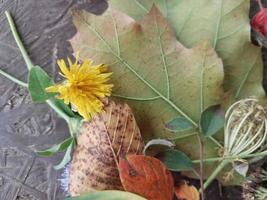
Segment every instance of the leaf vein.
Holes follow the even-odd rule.
[[[241,91],[243,88],[247,80],[250,73],[256,64],[256,63],[258,59],[259,54],[257,54],[257,55],[254,62],[249,69],[245,75],[243,80],[241,82],[236,93],[235,98],[238,98],[241,92]]]
[[[149,12],[138,0],[134,0],[134,1],[141,9],[147,13]]]
[[[113,15],[111,15],[111,17],[113,22],[115,33],[116,41],[117,49],[117,53],[119,57],[121,55],[120,46],[118,33],[117,26],[116,22]]]
[[[145,98],[139,97],[130,97],[117,94],[112,94],[112,96],[121,98],[130,100],[143,101],[149,101],[156,100],[161,98],[160,96],[150,97],[143,97]]]
[[[158,24],[157,16],[155,15],[154,14],[154,18],[157,31],[158,35],[158,39],[160,50],[160,52],[164,68],[166,78],[167,90],[167,97],[169,100],[170,96],[170,84],[169,75],[166,62],[166,57],[164,56],[165,54],[164,49],[163,51],[162,40],[161,35],[164,33],[167,27],[166,25],[165,28],[163,32],[163,33],[160,33],[159,27]]]
[[[215,37],[214,35],[213,45],[214,49],[216,49],[218,38],[220,28],[222,19],[222,14],[223,0],[221,0],[220,4],[219,15],[216,28],[215,31]]]

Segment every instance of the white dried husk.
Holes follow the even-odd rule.
[[[224,141],[224,156],[239,156],[251,154],[257,151],[261,151],[263,146],[266,142],[267,130],[267,126],[266,113],[263,107],[259,103],[257,99],[252,98],[248,99],[241,100],[233,104],[228,110],[225,117],[226,119],[224,130],[225,134]]]

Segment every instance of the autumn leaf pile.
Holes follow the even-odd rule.
[[[260,48],[253,45],[250,40],[251,27],[248,16],[249,0],[109,0],[110,7],[102,16],[96,16],[85,11],[73,11],[72,14],[77,33],[70,41],[74,51],[79,52],[80,58],[84,63],[80,63],[78,59],[73,63],[68,58],[69,70],[62,59],[58,64],[67,79],[57,86],[44,70],[32,62],[21,40],[10,12],[5,12],[11,31],[28,68],[28,82],[24,82],[1,70],[0,74],[29,90],[33,102],[46,103],[68,123],[70,137],[48,149],[36,152],[42,156],[50,156],[61,151],[66,151],[62,160],[54,169],[61,169],[71,160],[68,187],[72,200],[108,199],[151,200],[172,200],[175,194],[178,199],[195,200],[199,199],[199,193],[196,188],[183,181],[179,186],[175,187],[171,171],[179,172],[200,179],[202,200],[204,192],[213,179],[217,178],[224,184],[243,184],[249,165],[248,158],[263,156],[267,155],[265,140],[267,136],[266,96],[262,86],[262,64]],[[252,19],[252,28],[263,36],[265,35],[265,10],[259,0],[261,11]],[[163,144],[167,149],[157,148],[153,153],[157,158],[150,156],[149,147]],[[91,65],[93,60],[99,65]],[[83,196],[86,192],[90,192],[88,196]],[[74,148],[73,157],[70,155]]]
[[[132,112],[127,104],[117,104],[111,101],[105,107],[105,112],[98,115],[88,122],[84,123],[77,138],[77,146],[74,151],[69,176],[69,191],[71,196],[77,196],[96,191],[109,190],[123,190],[141,195],[147,199],[160,200],[172,200],[174,195],[174,182],[172,175],[165,165],[159,160],[153,157],[141,155],[143,151],[144,147],[140,132]],[[192,190],[193,186],[188,186],[185,184],[175,190],[176,196],[183,200]],[[198,197],[198,190],[192,192]]]
[[[83,11],[73,12],[73,20],[77,30],[77,34],[71,41],[73,49],[80,52],[82,58],[91,57],[97,62],[107,63],[113,73],[112,80],[114,87],[114,97],[123,99],[132,107],[142,134],[145,139],[158,138],[165,138],[169,139],[193,133],[199,131],[199,123],[202,113],[211,106],[220,104],[226,107],[232,102],[243,97],[255,96],[265,103],[265,95],[261,84],[262,78],[262,65],[260,48],[253,45],[250,40],[250,28],[248,16],[249,1],[239,0],[235,1],[221,0],[216,2],[209,0],[200,1],[192,0],[185,0],[177,1],[173,0],[161,1],[146,0],[141,3],[137,1],[130,1],[111,0],[110,7],[102,16],[95,16]],[[192,159],[199,159],[199,147],[196,135],[191,136],[176,140],[176,148],[184,152]],[[185,131],[178,132],[166,130],[166,123],[177,117],[185,118],[190,123]],[[208,137],[204,140],[205,158],[217,157],[221,146]],[[214,164],[206,164],[205,173],[207,177],[214,170]],[[219,130],[214,136],[218,142],[222,144],[222,134]],[[230,183],[240,183],[238,177]]]

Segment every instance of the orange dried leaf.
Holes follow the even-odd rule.
[[[178,199],[179,200],[197,200],[201,199],[199,197],[199,193],[197,189],[193,186],[190,186],[186,183],[185,183],[181,185],[180,186],[175,188],[175,193]]]
[[[174,193],[174,185],[172,176],[169,171],[161,161],[153,157],[141,155],[128,155],[126,159],[121,158],[119,164],[119,169],[121,181],[123,186],[126,191],[132,192],[140,195],[150,200],[172,200]]]

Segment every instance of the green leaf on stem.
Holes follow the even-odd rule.
[[[200,122],[201,128],[203,133],[206,137],[211,136],[217,133],[224,125],[224,113],[221,108],[220,105],[216,105],[208,108],[201,114],[201,118]]]
[[[71,161],[71,154],[74,143],[74,141],[73,139],[70,145],[69,145],[62,160],[58,165],[54,166],[54,169],[57,170],[62,169],[67,163]]]
[[[122,191],[110,190],[105,190],[107,191],[103,191],[91,192],[87,194],[85,194],[81,196],[73,197],[65,199],[67,200],[126,200],[124,199],[131,200],[145,200],[145,198],[144,198],[132,193]]]
[[[63,100],[59,99],[55,99],[54,101],[55,105],[59,108],[70,117],[78,117],[78,115],[74,113],[70,107],[66,104],[65,104]]]
[[[167,166],[169,170],[174,171],[191,171],[193,168],[193,164],[191,160],[187,155],[182,152],[178,150],[173,149],[169,149],[165,151],[160,153],[159,157],[162,162]]]
[[[40,103],[43,102],[52,97],[55,96],[55,93],[48,93],[44,90],[48,87],[54,84],[53,80],[49,77],[47,73],[40,67],[39,66],[35,66],[30,69],[28,80],[28,85],[29,91],[31,95],[32,99],[32,101],[36,103]]]
[[[178,132],[188,130],[193,129],[192,123],[191,123],[186,119],[182,117],[178,117],[171,120],[171,121],[166,124],[166,128],[172,131]]]
[[[58,152],[63,151],[64,151],[73,143],[74,139],[75,138],[71,137],[69,138],[68,138],[59,144],[55,145],[52,147],[46,150],[42,151],[36,151],[36,152],[39,156],[43,156],[46,157],[51,156]]]

